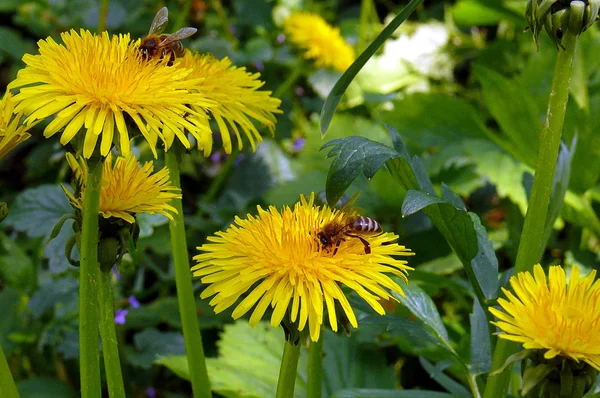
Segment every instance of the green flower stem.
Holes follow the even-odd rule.
[[[100,333],[102,342],[104,363],[109,396],[111,398],[125,398],[125,393],[119,355],[119,348],[114,319],[114,302],[111,283],[111,272],[101,272],[100,279],[99,299],[100,307]]]
[[[108,9],[109,0],[101,0],[99,11],[98,28],[97,26],[98,33],[101,33],[106,30],[106,23],[107,19]]]
[[[297,372],[297,368],[300,350],[300,344],[294,344],[286,339],[284,347],[279,376],[276,395],[277,398],[286,398],[293,397]]]
[[[6,398],[18,398],[19,396],[18,392],[4,353],[2,348],[0,345],[0,389]]]
[[[322,352],[324,335],[322,335],[316,343],[311,341],[309,349],[307,385],[307,398],[322,398]]]
[[[569,91],[569,85],[572,69],[573,59],[578,37],[567,30],[562,40],[563,49],[558,52],[548,107],[546,122],[542,130],[538,158],[532,190],[516,260],[515,273],[532,271],[534,265],[539,261],[544,249],[543,235],[558,155]],[[503,373],[489,377],[483,398],[488,398],[506,396],[508,388],[512,366],[508,366]],[[518,348],[517,344],[500,339],[494,352],[492,364],[492,371],[502,366],[508,357],[514,353]]]
[[[82,398],[101,398],[101,389],[98,338],[98,320],[99,322],[97,295],[99,273],[98,254],[98,224],[102,170],[103,164],[100,158],[93,158],[88,161],[88,171],[83,198],[81,237],[79,304],[79,329],[81,394]]]
[[[178,300],[188,363],[194,398],[212,398],[208,377],[199,325],[196,310],[196,304],[192,286],[192,276],[190,272],[190,265],[186,238],[182,204],[181,199],[175,199],[170,203],[177,209],[177,214],[173,214],[174,220],[169,222],[173,260],[174,260],[175,276]],[[173,148],[165,153],[166,163],[170,173],[170,179],[173,185],[180,188],[180,164],[176,148]]]
[[[305,69],[304,64],[300,65],[302,66],[298,66],[292,69],[290,73],[287,76],[283,83],[279,85],[273,96],[275,98],[282,98],[283,95],[287,93],[287,92],[291,87],[299,78],[303,73]]]

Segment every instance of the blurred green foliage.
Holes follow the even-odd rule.
[[[544,119],[556,50],[550,40],[541,39],[539,53],[525,28],[524,0],[469,0],[425,2],[372,57],[347,90],[325,138],[320,137],[318,116],[325,99],[341,74],[313,67],[285,39],[281,22],[293,8],[314,11],[339,28],[349,43],[361,51],[406,4],[386,1],[330,0],[319,2],[296,0],[251,1],[135,1],[109,1],[107,25],[108,32],[144,37],[156,11],[165,4],[171,12],[169,31],[182,26],[196,26],[200,31],[185,43],[188,48],[232,59],[234,64],[260,74],[266,88],[283,100],[275,137],[267,137],[255,154],[246,149],[228,156],[218,149],[209,159],[194,151],[184,157],[182,168],[183,201],[191,257],[210,234],[228,227],[234,217],[256,212],[256,205],[292,205],[301,194],[327,191],[333,203],[346,192],[363,191],[356,204],[417,254],[408,263],[416,269],[409,274],[408,301],[384,303],[389,315],[379,316],[356,296],[351,298],[361,326],[350,336],[325,334],[324,395],[339,397],[434,397],[469,396],[469,378],[480,383],[490,367],[490,346],[484,342],[488,325],[463,266],[470,263],[486,299],[494,299],[498,286],[506,283],[515,259],[537,152],[539,132]],[[59,184],[68,185],[69,174],[62,149],[55,139],[45,140],[38,125],[29,139],[0,161],[0,199],[9,203],[10,215],[0,226],[0,339],[22,397],[78,395],[77,269],[66,262],[63,246],[73,230],[69,220],[56,239],[46,242],[55,222],[72,210]],[[127,391],[130,396],[190,396],[177,304],[166,217],[139,216],[141,232],[137,247],[114,273],[116,309],[124,318],[117,326]],[[600,157],[600,34],[596,25],[582,36],[573,80],[551,218],[547,231],[548,247],[543,256],[543,265],[579,263],[585,270],[599,269],[600,227],[598,216]],[[281,332],[262,324],[250,330],[245,320],[233,323],[230,310],[216,315],[206,301],[196,300],[214,391],[224,397],[273,396],[282,345]],[[36,41],[72,28],[96,29],[99,13],[98,1],[41,1],[5,0],[0,3],[0,83],[4,88],[23,66],[22,55],[36,52]],[[303,397],[305,364],[301,358],[296,394]],[[152,159],[149,149],[142,144],[135,149],[142,160]],[[426,390],[411,395],[399,388]],[[385,395],[384,389],[398,389],[397,395]],[[204,287],[195,281],[197,296]],[[241,346],[249,350],[235,357]]]

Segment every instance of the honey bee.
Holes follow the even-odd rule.
[[[170,58],[168,64],[171,67],[176,57],[182,57],[185,53],[185,49],[180,41],[196,33],[198,29],[191,27],[185,27],[172,34],[161,34],[164,30],[168,22],[168,11],[167,7],[162,7],[157,13],[152,22],[148,35],[142,41],[139,47],[143,58],[147,60],[157,57],[164,58],[168,53]]]
[[[362,236],[370,236],[378,234],[382,232],[381,225],[376,221],[368,217],[358,215],[350,206],[358,196],[358,192],[344,205],[340,212],[347,214],[340,219],[334,220],[322,227],[321,231],[316,235],[322,249],[328,252],[333,248],[333,256],[337,253],[341,242],[345,241],[347,237],[359,239],[364,246],[365,255],[371,253],[370,243]]]

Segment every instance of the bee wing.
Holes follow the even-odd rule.
[[[358,211],[357,210],[353,205],[356,200],[360,194],[360,191],[357,191],[355,194],[346,201],[341,209],[342,212],[347,213],[355,213]]]
[[[179,41],[191,36],[197,32],[197,29],[192,27],[185,27],[180,29],[174,33],[168,36],[171,37],[173,41]]]
[[[187,28],[183,28],[172,34],[167,35],[161,40],[160,45],[162,46],[166,46],[173,43],[181,40],[190,36],[194,34],[197,30],[196,28],[188,27]]]
[[[167,7],[162,7],[156,14],[151,24],[150,29],[148,35],[154,35],[162,33],[165,29],[168,22],[168,11]]]

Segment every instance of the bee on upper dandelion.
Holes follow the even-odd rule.
[[[189,27],[182,28],[172,34],[161,34],[165,29],[168,22],[168,11],[167,7],[162,7],[155,16],[152,22],[148,35],[142,41],[139,47],[143,58],[147,60],[155,58],[161,59],[169,54],[168,66],[172,65],[176,57],[182,57],[185,53],[185,49],[180,41],[191,36],[197,32],[197,28]]]
[[[290,42],[304,51],[304,58],[313,60],[318,67],[330,68],[343,73],[355,60],[355,53],[353,49],[344,39],[341,35],[339,29],[331,26],[319,15],[308,12],[294,12],[284,21],[284,29],[288,37]]]
[[[143,40],[131,40],[129,35],[110,36],[105,32],[95,35],[86,30],[63,32],[60,45],[50,37],[38,42],[39,54],[23,56],[25,66],[7,88],[20,90],[14,95],[15,113],[21,113],[26,117],[24,123],[28,126],[37,121],[52,118],[44,131],[44,137],[60,134],[61,145],[73,144],[87,159],[96,153],[105,158],[114,146],[125,157],[131,153],[131,140],[140,132],[156,158],[156,144],[162,141],[167,151],[176,139],[187,149],[191,148],[190,136],[195,138],[199,149],[208,155],[213,147],[211,116],[220,130],[226,152],[231,153],[232,147],[230,135],[235,135],[239,147],[243,146],[241,132],[245,133],[253,149],[262,138],[253,121],[261,123],[273,132],[275,124],[275,113],[281,113],[279,100],[271,97],[271,92],[259,90],[264,83],[259,80],[260,75],[248,73],[244,68],[232,67],[229,59],[220,60],[183,51],[178,40],[192,33],[193,28],[187,28],[172,35],[159,35],[167,21],[166,9],[157,14],[149,37]]]
[[[236,304],[232,315],[235,320],[253,309],[249,322],[255,326],[271,307],[271,326],[283,325],[287,328],[293,327],[302,333],[308,327],[307,335],[314,341],[318,340],[326,315],[333,332],[338,330],[337,308],[343,310],[339,316],[345,318],[352,327],[358,327],[357,319],[342,287],[353,290],[379,314],[386,314],[381,300],[396,300],[396,295],[405,296],[402,287],[389,276],[394,275],[407,284],[407,272],[413,268],[394,256],[410,256],[415,253],[397,243],[398,236],[389,232],[361,235],[361,239],[339,235],[341,239],[335,241],[336,253],[328,246],[324,248],[320,235],[328,224],[343,225],[348,216],[344,210],[333,209],[327,206],[315,206],[313,193],[308,199],[303,196],[293,208],[285,207],[280,211],[271,206],[266,211],[259,206],[257,216],[248,215],[246,219],[236,217],[233,226],[208,238],[208,242],[197,249],[201,252],[193,258],[197,263],[191,270],[207,287],[201,294],[201,298],[213,297],[210,303],[218,313]],[[368,242],[371,251],[367,253],[362,239]]]

